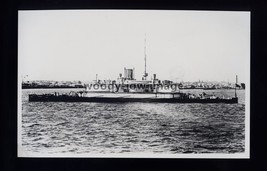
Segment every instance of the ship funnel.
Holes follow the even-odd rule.
[[[124,78],[128,80],[133,80],[134,78],[134,69],[128,69],[124,68]]]

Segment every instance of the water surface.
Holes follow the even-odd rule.
[[[78,102],[74,103],[32,102],[28,102],[28,94],[33,93],[39,94],[52,92],[70,92],[70,89],[28,89],[22,91],[22,146],[25,151],[52,154],[72,153],[75,154],[102,154],[129,153],[144,152],[165,154],[182,153],[236,153],[244,152],[245,144],[245,90],[238,90],[239,104],[179,104],[157,103],[84,103]],[[213,93],[219,96],[234,96],[234,90],[207,90],[206,93]],[[185,90],[195,93],[200,93],[204,90]]]

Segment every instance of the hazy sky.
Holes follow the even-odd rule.
[[[79,80],[83,81],[95,79],[97,73],[99,79],[116,79],[120,73],[123,73],[123,67],[135,67],[136,74],[136,79],[141,79],[144,69],[144,40],[146,34],[147,54],[147,70],[149,74],[148,79],[156,72],[158,79],[171,79],[177,81],[196,81],[200,80],[219,81],[234,81],[237,74],[241,82],[247,82],[250,68],[250,12],[190,11],[156,11],[134,10],[130,11],[102,10],[52,10],[50,11],[19,11],[18,44],[19,76],[24,76],[28,75],[28,80]]]

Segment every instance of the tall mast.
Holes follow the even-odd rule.
[[[144,72],[146,76],[146,36],[145,34],[144,47],[144,53],[145,67],[145,72]]]
[[[146,71],[146,35],[145,33],[144,46],[144,57],[145,65],[144,76],[143,77],[145,81],[147,76],[148,75]]]

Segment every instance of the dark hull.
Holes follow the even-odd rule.
[[[29,101],[32,102],[88,102],[117,103],[133,102],[152,103],[227,103],[231,104],[234,103],[238,103],[238,98],[224,99],[216,98],[218,99],[196,99],[168,98],[127,98],[107,97],[82,97],[74,96],[62,95],[58,96],[52,95],[29,95]]]

